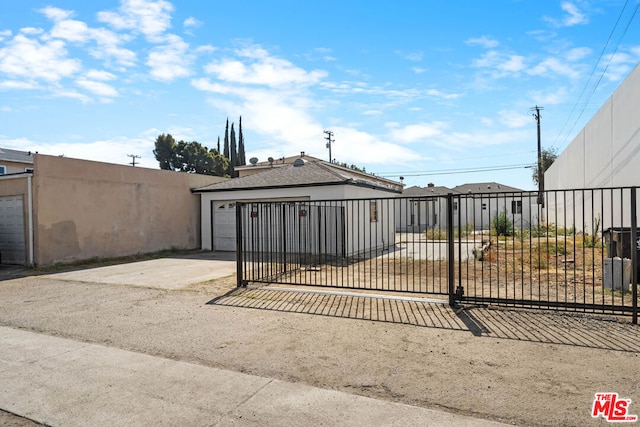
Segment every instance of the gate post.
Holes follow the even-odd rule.
[[[241,287],[245,286],[243,278],[243,261],[244,257],[243,250],[243,244],[242,221],[242,209],[243,203],[239,202],[236,202],[236,267],[237,283],[237,287]]]
[[[631,187],[631,233],[630,240],[631,246],[632,276],[632,306],[633,310],[632,315],[632,324],[638,324],[638,247],[640,243],[637,236],[637,202],[636,187]]]
[[[453,307],[455,304],[455,286],[454,282],[455,278],[454,271],[454,240],[453,217],[453,193],[448,193],[446,205],[447,207],[447,245],[448,257],[447,261],[448,269],[448,283],[449,305]]]

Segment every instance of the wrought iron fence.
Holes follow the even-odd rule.
[[[450,304],[463,303],[489,304],[627,315],[637,322],[638,245],[636,188],[604,188],[583,190],[552,190],[540,195],[536,192],[494,192],[465,194],[429,195],[427,188],[421,196],[370,199],[237,203],[236,210],[238,253],[238,286],[250,283],[268,283],[421,294],[448,299]]]

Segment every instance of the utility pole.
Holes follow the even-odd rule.
[[[130,164],[135,167],[137,165],[135,164],[140,164],[138,163],[136,163],[136,159],[140,159],[142,157],[137,155],[128,154],[127,156],[132,158],[132,162],[128,164]]]
[[[532,116],[536,119],[537,125],[537,166],[538,188],[538,204],[544,208],[544,173],[542,169],[542,161],[541,138],[541,130],[540,125],[541,117],[540,112],[544,108],[537,105],[530,110],[535,111]]]
[[[333,137],[333,132],[329,130],[324,130],[323,132],[327,135],[325,138],[327,141],[326,146],[329,150],[329,162],[332,163],[333,161],[331,153],[331,146],[334,141],[335,143],[335,140],[331,138]]]

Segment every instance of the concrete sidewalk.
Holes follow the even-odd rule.
[[[0,326],[0,408],[38,422],[54,426],[99,425],[225,425],[258,426],[366,425],[499,426],[504,424],[328,390],[153,356]]]

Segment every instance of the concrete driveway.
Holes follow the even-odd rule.
[[[218,279],[233,275],[236,271],[235,252],[202,252],[195,254],[163,258],[102,267],[50,274],[43,276],[59,280],[63,280],[94,283],[127,285],[133,286],[177,290],[187,288],[196,284]]]

